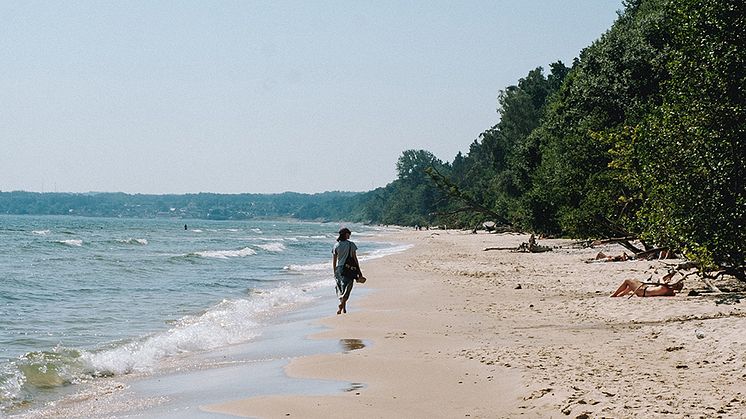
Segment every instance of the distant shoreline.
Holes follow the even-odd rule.
[[[16,191],[14,192],[0,192],[0,214],[17,215],[73,215],[89,217],[136,218],[160,218],[226,220],[271,219],[296,219],[306,221],[325,221],[349,218],[348,200],[361,193],[355,192],[327,192],[315,194],[306,194],[290,192],[275,194],[226,194],[204,193],[176,195],[172,194],[156,195],[116,193],[45,193]]]

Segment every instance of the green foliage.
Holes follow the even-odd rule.
[[[435,165],[442,165],[442,162],[434,156],[431,152],[424,150],[405,150],[397,161],[396,166],[399,180],[413,186],[420,185],[424,183],[426,179],[426,175],[425,170],[429,167]]]
[[[744,189],[746,145],[746,50],[745,17],[743,1],[718,0],[709,2],[679,1],[670,3],[672,41],[668,67],[672,78],[665,84],[666,92],[662,105],[649,115],[642,127],[641,138],[646,147],[638,152],[643,188],[649,193],[639,213],[644,235],[652,240],[682,249],[701,262],[714,266],[742,266],[746,255],[746,193]]]
[[[539,139],[534,133],[540,125],[546,111],[548,101],[561,85],[562,81],[570,70],[560,62],[551,64],[549,76],[545,77],[541,67],[532,70],[514,86],[510,86],[498,94],[498,111],[501,116],[500,122],[480,135],[479,139],[471,144],[468,156],[458,155],[453,163],[449,182],[433,177],[443,187],[452,192],[448,194],[455,202],[440,210],[451,215],[448,224],[472,227],[486,220],[522,227],[528,226],[531,217],[526,210],[526,194],[531,190],[535,172],[541,161]]]
[[[356,199],[358,203],[351,217],[352,220],[386,224],[426,226],[436,224],[440,221],[437,215],[437,210],[445,195],[428,177],[426,171],[430,168],[447,171],[449,167],[427,150],[405,150],[398,160],[396,166],[398,178],[384,188],[380,188],[361,195]]]
[[[540,67],[498,93],[499,123],[482,133],[465,154],[458,153],[451,165],[427,173],[443,194],[438,200],[419,169],[428,166],[432,158],[423,150],[405,152],[397,165],[400,178],[385,189],[390,203],[383,204],[386,222],[411,221],[412,215],[429,211],[448,224],[472,227],[487,218],[531,231],[577,237],[640,236],[648,244],[679,249],[708,266],[743,267],[746,250],[746,198],[744,183],[746,76],[744,3],[740,0],[628,0],[618,20],[601,38],[582,51],[570,70],[561,63],[552,64],[547,78]]]
[[[626,127],[636,126],[644,115],[660,101],[660,84],[668,78],[665,63],[667,34],[664,23],[665,12],[653,2],[644,2],[628,9],[608,32],[592,45],[585,49],[553,101],[542,125],[537,132],[541,146],[542,162],[534,182],[534,188],[540,190],[532,195],[550,201],[536,204],[541,208],[555,207],[555,221],[543,224],[558,227],[550,233],[578,236],[604,236],[635,233],[635,225],[628,216],[639,203],[629,201],[636,193],[629,189],[621,163],[614,164],[615,157],[624,160]]]

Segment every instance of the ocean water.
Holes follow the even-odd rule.
[[[110,219],[57,216],[0,216],[0,417],[51,402],[80,385],[111,377],[134,374],[147,375],[161,370],[171,359],[260,340],[263,326],[274,317],[311,305],[320,298],[334,294],[330,254],[340,224],[275,221],[216,221],[168,219]],[[384,229],[353,225],[353,239],[361,247],[361,260],[385,256],[406,248],[386,242]]]

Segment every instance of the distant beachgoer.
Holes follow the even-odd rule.
[[[351,231],[347,228],[342,228],[339,232],[339,236],[332,250],[333,256],[333,269],[336,281],[336,289],[340,302],[338,309],[337,314],[346,313],[346,304],[349,299],[356,277],[345,277],[343,273],[345,262],[353,262],[358,268],[358,276],[363,277],[356,254],[357,247],[354,242],[350,241]]]
[[[612,262],[621,261],[625,261],[629,260],[629,256],[624,252],[620,255],[616,256],[612,256],[604,254],[603,252],[600,252],[596,255],[595,260],[598,261],[603,261]]]
[[[184,230],[188,230],[188,227],[186,223],[184,226]]]
[[[639,297],[673,296],[683,288],[683,280],[673,283],[667,282],[673,277],[674,273],[666,275],[663,279],[664,282],[656,283],[644,282],[632,279],[625,279],[620,286],[610,297],[619,297],[631,294],[637,295]]]

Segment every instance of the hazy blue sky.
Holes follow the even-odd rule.
[[[561,59],[567,64],[611,26],[622,6],[622,0],[366,1],[0,1],[0,190],[61,191],[119,191],[131,193],[252,192],[367,190],[387,184],[395,178],[395,162],[403,150],[425,148],[447,162],[498,121],[496,95],[533,69]]]

